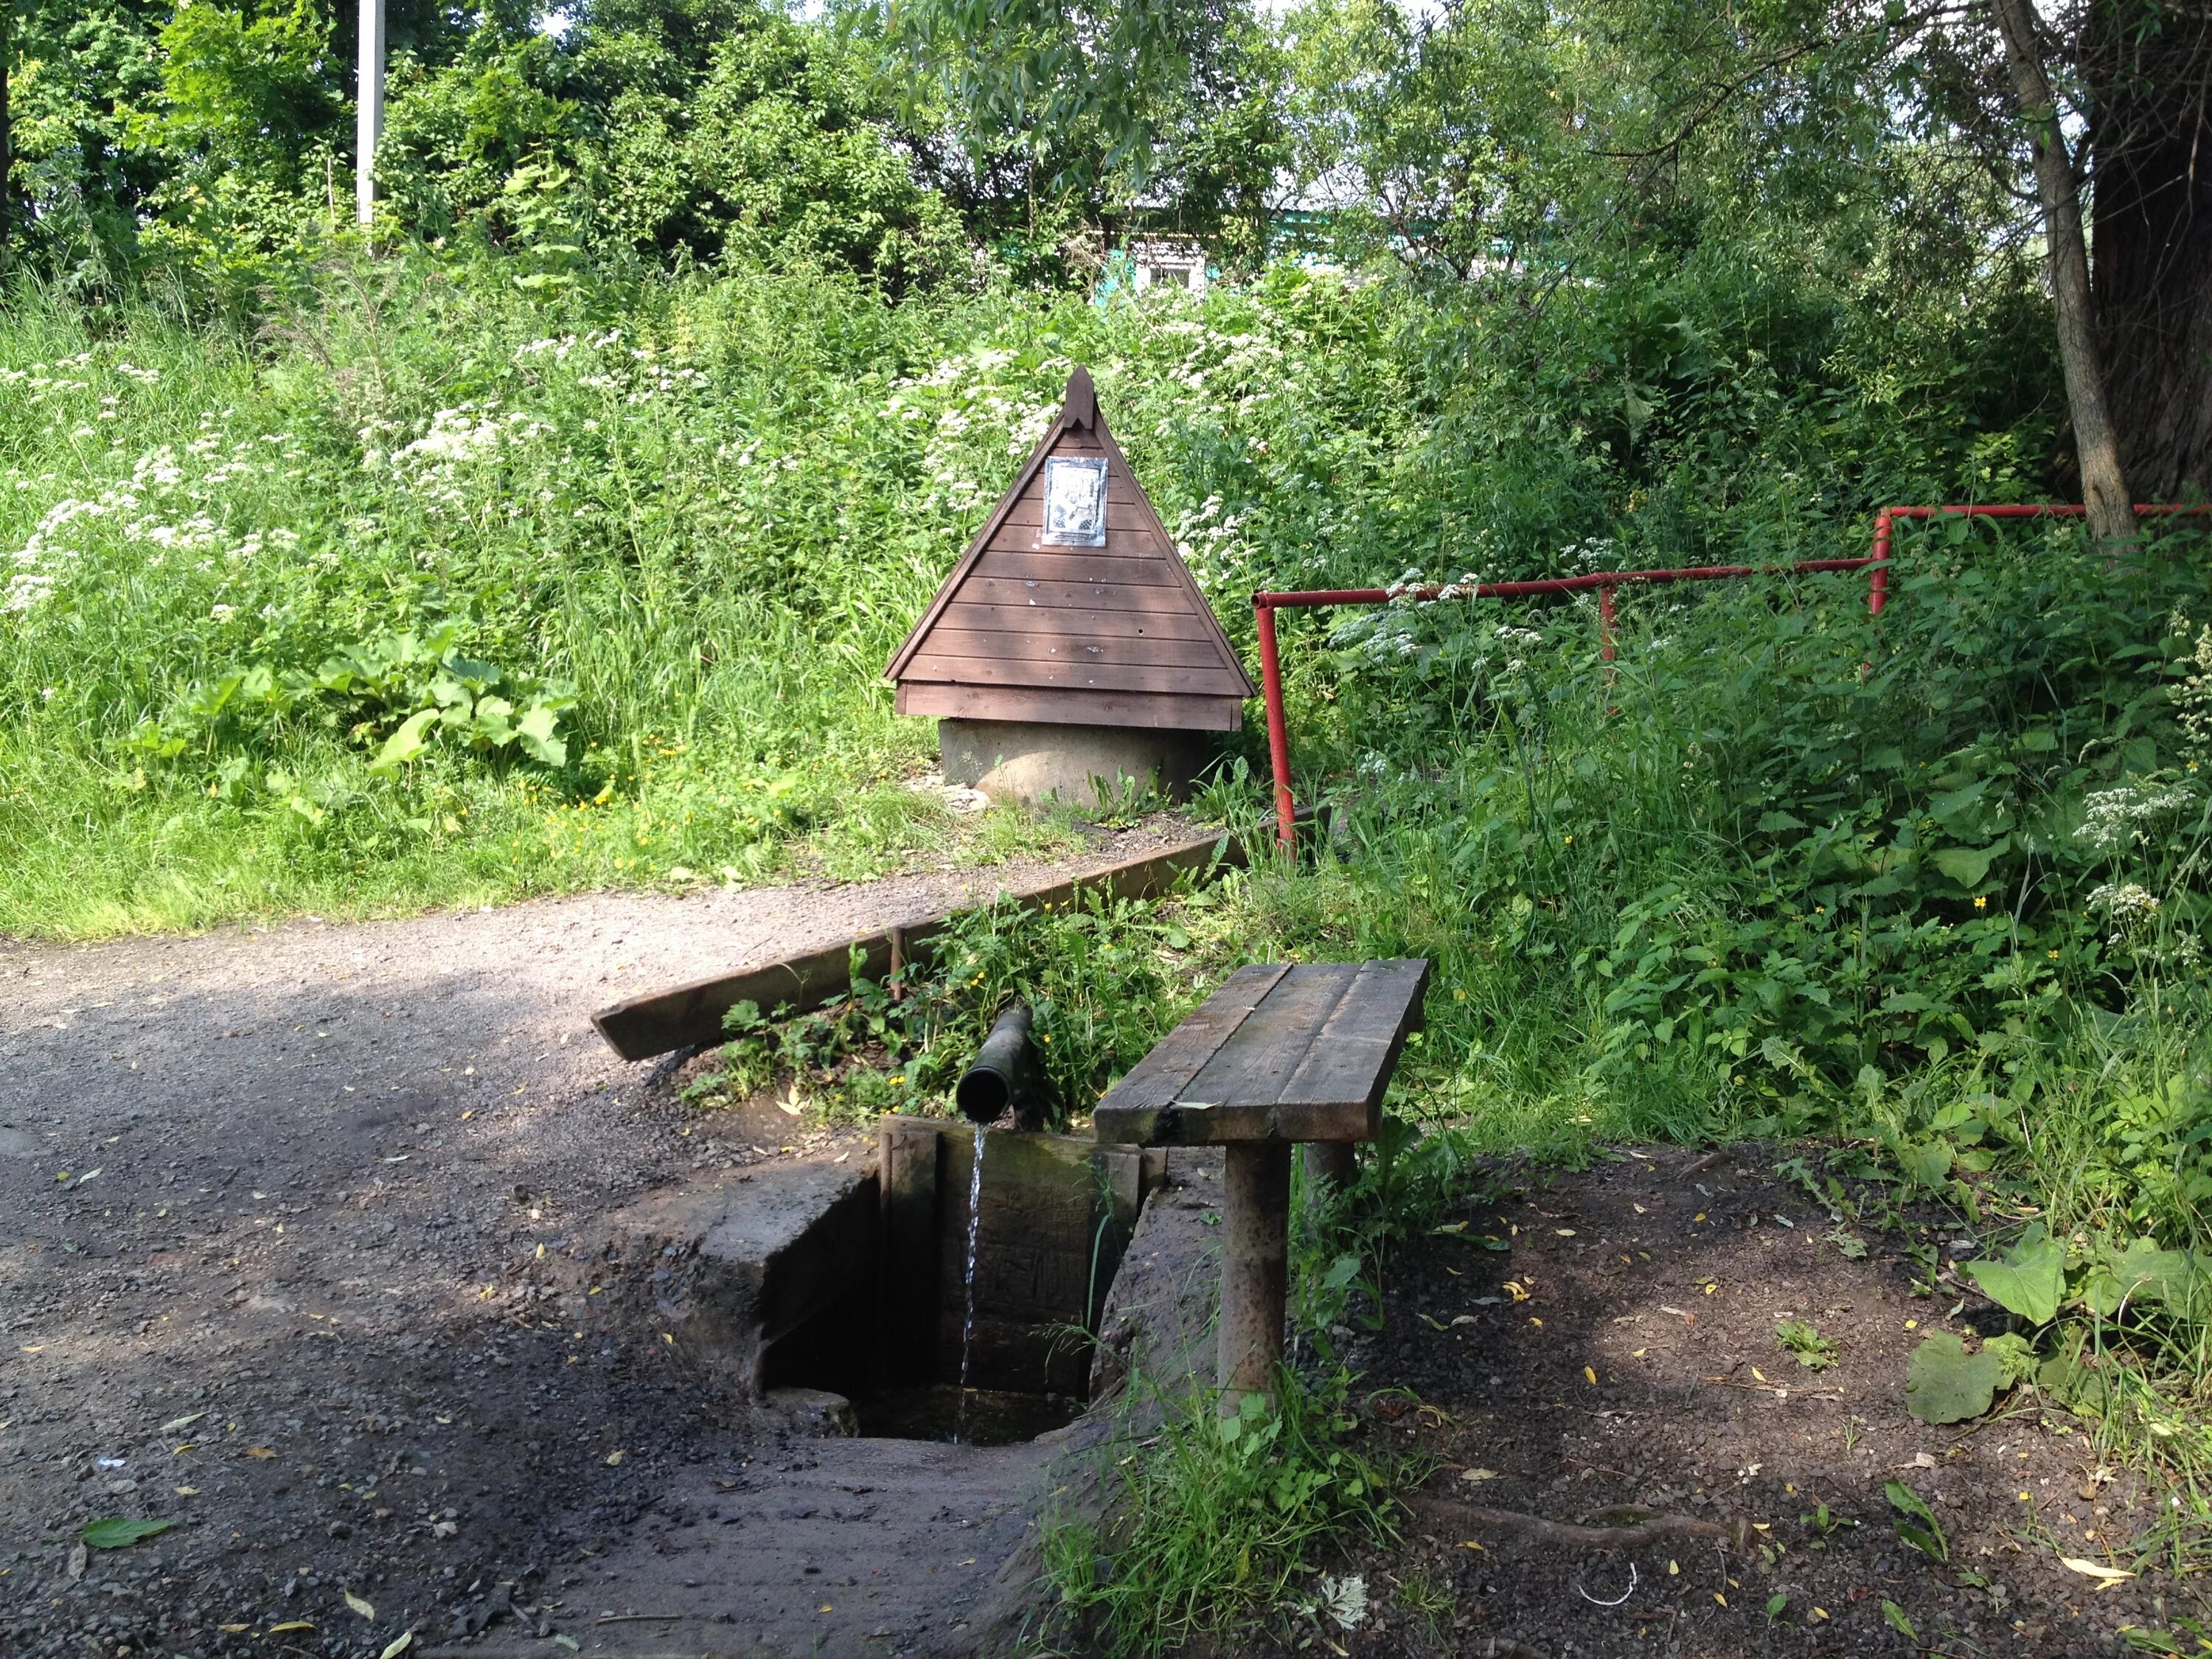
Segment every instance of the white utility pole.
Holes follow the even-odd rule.
[[[362,228],[372,224],[375,194],[375,161],[383,129],[386,42],[385,0],[360,0],[359,27],[359,86],[357,127],[356,218]]]

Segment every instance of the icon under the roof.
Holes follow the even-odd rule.
[[[1043,527],[1038,540],[1042,545],[1104,547],[1107,535],[1106,511],[1108,464],[1104,457],[1066,458],[1054,456],[1047,459],[1044,471]]]

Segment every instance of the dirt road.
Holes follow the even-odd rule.
[[[793,1455],[755,1414],[707,1389],[628,1332],[590,1284],[599,1218],[647,1193],[732,1165],[828,1152],[823,1137],[720,1139],[599,1043],[588,1012],[635,991],[789,952],[1146,851],[1165,837],[1135,831],[1069,865],[690,896],[605,896],[354,927],[316,923],[79,947],[0,943],[0,1650],[12,1656],[257,1653],[376,1654],[407,1631],[422,1648],[483,1624],[557,1636],[623,1613],[594,1565],[662,1525],[695,1525],[700,1493],[757,1491]],[[944,1528],[939,1564],[920,1535],[896,1546],[918,1588],[869,1613],[870,1651],[923,1644],[991,1571],[966,1523],[1004,1512],[1011,1462],[1001,1457]],[[730,1652],[779,1651],[815,1616],[814,1573],[791,1586],[789,1626],[729,1607]],[[172,1523],[129,1548],[82,1548],[79,1530],[105,1517]]]

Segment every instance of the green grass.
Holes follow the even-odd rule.
[[[147,309],[97,320],[21,288],[0,326],[0,544],[11,549],[0,629],[0,931],[82,936],[312,909],[357,915],[592,887],[755,879],[793,869],[858,877],[945,852],[968,862],[1065,845],[1065,829],[994,814],[965,823],[900,786],[930,763],[931,725],[895,716],[879,671],[1054,404],[1079,333],[1110,385],[1117,349],[1188,350],[1164,312],[1110,325],[1083,308],[1000,297],[895,311],[856,283],[738,272],[682,287],[650,284],[548,314],[491,277],[419,263],[331,268],[317,310],[277,317],[251,341],[177,326]],[[544,708],[549,740],[527,751],[475,710],[485,695],[509,711]],[[410,714],[453,706],[441,680],[471,694],[417,752],[386,766]]]
[[[1228,1636],[1287,1615],[1313,1629],[1327,1597],[1307,1578],[1307,1556],[1325,1540],[1357,1529],[1382,1542],[1396,1535],[1392,1489],[1413,1471],[1380,1466],[1346,1443],[1356,1421],[1348,1413],[1340,1378],[1313,1387],[1286,1373],[1273,1402],[1247,1395],[1237,1413],[1221,1415],[1212,1391],[1137,1377],[1123,1409],[1157,1411],[1158,1423],[1136,1450],[1106,1472],[1108,1507],[1102,1519],[1046,1516],[1044,1563],[1059,1597],[1046,1639],[1121,1659],[1172,1650],[1199,1636]]]

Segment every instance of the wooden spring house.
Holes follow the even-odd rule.
[[[938,716],[948,778],[1024,800],[1079,792],[1088,779],[1156,773],[1169,785],[1188,781],[1203,743],[1191,735],[1237,730],[1253,684],[1105,423],[1086,369],[1071,375],[1062,410],[887,667],[899,714]]]

